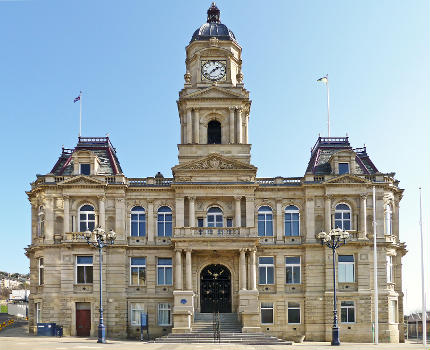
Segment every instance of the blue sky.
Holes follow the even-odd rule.
[[[130,177],[152,176],[158,171],[170,177],[172,168],[177,162],[177,145],[180,135],[176,101],[183,84],[185,49],[193,33],[205,20],[210,1],[78,1],[4,1],[0,2],[0,29],[3,34],[1,62],[0,103],[2,164],[0,201],[2,249],[1,270],[27,272],[28,261],[23,254],[30,237],[30,207],[25,194],[36,173],[48,173],[60,154],[61,146],[72,147],[76,144],[79,125],[79,105],[72,102],[80,90],[84,90],[83,111],[83,136],[102,136],[109,133],[126,175]],[[406,189],[401,205],[401,239],[408,244],[409,253],[404,260],[404,289],[408,291],[408,308],[417,309],[420,301],[418,187],[423,185],[424,229],[428,254],[429,144],[429,1],[364,0],[358,1],[223,1],[216,2],[221,11],[221,21],[230,27],[243,49],[244,86],[251,92],[252,104],[249,134],[252,146],[252,163],[259,167],[259,177],[303,176],[313,146],[319,133],[326,136],[326,104],[325,89],[315,81],[328,72],[330,81],[332,136],[349,136],[353,147],[365,145],[375,164],[381,172],[395,171],[401,187]]]

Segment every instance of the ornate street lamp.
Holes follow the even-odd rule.
[[[334,292],[333,311],[333,315],[332,338],[331,345],[340,345],[339,336],[338,319],[337,315],[336,298],[336,276],[335,261],[336,249],[345,244],[347,239],[349,238],[349,233],[339,228],[334,228],[328,233],[324,232],[320,232],[316,237],[321,240],[321,245],[325,245],[333,250],[333,282]]]
[[[109,245],[113,245],[116,238],[116,233],[111,229],[108,233],[99,226],[92,231],[88,230],[84,232],[85,239],[86,239],[88,244],[93,246],[99,249],[99,264],[100,286],[100,315],[98,329],[98,343],[106,343],[106,328],[103,321],[102,291],[102,250],[105,246]]]

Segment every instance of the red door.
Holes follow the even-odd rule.
[[[90,336],[91,324],[91,311],[89,310],[76,310],[76,324],[77,336]]]

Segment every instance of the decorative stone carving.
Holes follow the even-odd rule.
[[[343,184],[348,183],[363,184],[367,184],[370,182],[366,180],[359,177],[347,174],[339,177],[337,177],[335,178],[325,182],[328,184]]]
[[[188,176],[180,176],[175,178],[175,182],[190,182],[192,181],[192,177]]]
[[[244,73],[240,72],[236,75],[237,82],[238,84],[242,84],[243,82],[243,74]]]
[[[205,158],[197,160],[193,162],[187,163],[183,165],[177,166],[175,170],[210,170],[255,170],[255,167],[251,165],[245,164],[241,162],[223,157],[219,154],[213,153]]]
[[[184,79],[186,84],[190,84],[191,82],[191,75],[189,71],[187,71],[184,75]]]
[[[85,176],[80,175],[64,181],[62,184],[63,185],[105,185],[105,182],[97,179],[92,178]]]

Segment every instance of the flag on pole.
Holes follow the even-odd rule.
[[[317,82],[322,82],[327,84],[328,82],[328,77],[326,76],[323,77],[317,80]]]
[[[79,102],[81,98],[80,94],[78,97],[74,98],[74,103],[78,102],[78,100]]]

